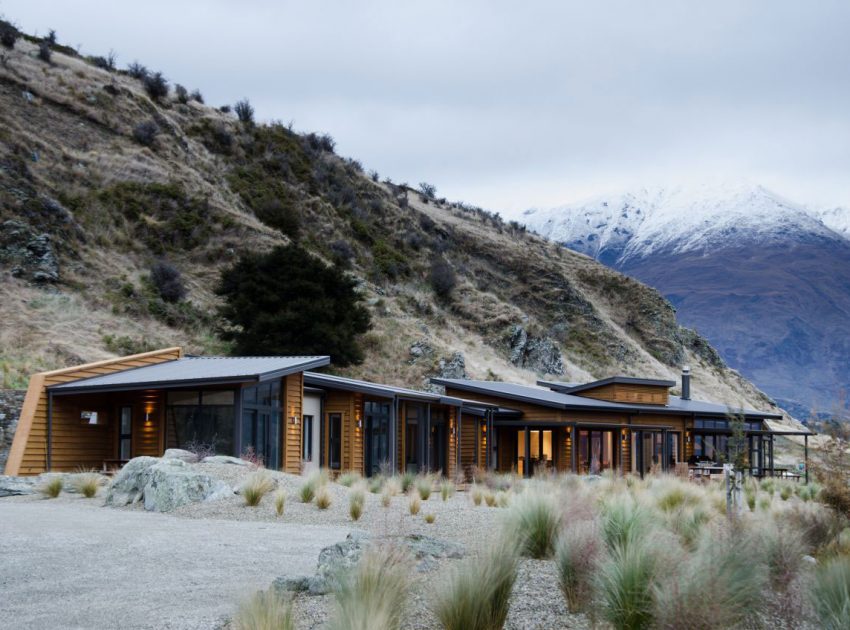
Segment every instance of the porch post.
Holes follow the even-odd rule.
[[[496,453],[496,447],[495,426],[494,413],[491,409],[489,416],[488,442],[487,444],[489,456],[489,462],[490,470],[494,470],[497,468]]]
[[[808,434],[804,434],[804,455],[805,477],[805,483],[808,484],[809,482],[808,456]]]
[[[774,460],[774,437],[771,433],[769,442],[770,460],[770,476],[773,477],[775,476],[775,472],[774,467],[775,467]]]
[[[47,413],[47,433],[46,456],[46,472],[50,472],[52,463],[52,422],[53,400],[53,394],[48,390]]]
[[[524,477],[529,478],[531,477],[531,468],[530,457],[531,453],[530,442],[530,433],[529,426],[525,425],[524,433],[525,461],[523,473],[524,473]]]
[[[669,450],[668,445],[668,430],[662,430],[662,467],[661,465],[662,472],[666,472],[668,469]]]
[[[461,441],[462,406],[458,405],[456,409],[456,420],[455,425],[456,437],[455,441],[456,455],[456,466],[458,473],[456,476],[462,474]]]
[[[577,474],[577,461],[578,463],[577,450],[578,446],[577,441],[577,428],[574,422],[570,428],[570,433],[571,447],[570,451],[571,465],[571,470],[573,474]]]
[[[426,407],[425,439],[424,438],[423,443],[425,453],[424,457],[425,465],[425,470],[430,473],[432,464],[430,454],[431,456],[431,406],[429,402]]]
[[[389,432],[389,462],[391,471],[394,473],[398,471],[397,464],[397,454],[398,446],[396,441],[398,417],[398,397],[394,396],[391,408],[392,410]]]

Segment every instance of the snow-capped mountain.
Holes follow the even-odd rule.
[[[781,241],[790,233],[805,234],[811,237],[835,238],[835,230],[850,236],[850,211],[840,208],[820,213],[793,203],[759,186],[738,183],[719,186],[676,187],[638,190],[600,197],[585,202],[548,209],[533,209],[525,211],[524,220],[531,229],[553,240],[615,266],[626,264],[629,259],[643,258],[661,253],[678,254],[694,251],[710,251],[733,242],[744,234],[749,242],[755,244]]]
[[[739,183],[735,184],[646,189],[610,195],[556,208],[528,210],[523,217],[529,228],[572,249],[581,251],[660,290],[677,307],[680,320],[704,334],[731,364],[799,416],[805,417],[811,409],[829,413],[850,388],[850,215],[850,208],[814,209],[790,201],[762,187]]]

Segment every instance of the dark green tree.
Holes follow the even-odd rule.
[[[223,272],[217,292],[226,300],[220,314],[232,325],[224,333],[225,338],[234,342],[236,353],[246,355],[330,355],[335,366],[345,366],[362,362],[363,352],[358,337],[371,328],[370,315],[355,288],[357,283],[336,266],[329,266],[297,245],[277,246],[268,253],[249,253]]]

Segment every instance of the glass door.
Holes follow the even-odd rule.
[[[432,410],[431,414],[429,454],[430,470],[433,472],[446,472],[447,434],[445,417],[440,411]]]
[[[364,406],[365,416],[365,453],[366,457],[365,470],[367,476],[378,475],[389,460],[389,427],[390,403],[366,402]]]
[[[610,430],[579,430],[579,437],[578,454],[580,472],[586,474],[600,474],[604,471],[615,468],[614,432]]]
[[[241,455],[251,455],[268,468],[279,469],[281,465],[282,417],[280,394],[280,381],[273,381],[243,390],[241,440]]]
[[[660,473],[663,468],[663,433],[660,431],[634,431],[632,434],[632,450],[633,456],[632,467],[632,471],[642,476],[651,473]]]

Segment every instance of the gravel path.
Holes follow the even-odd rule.
[[[68,496],[49,501],[32,497],[0,498],[0,628],[214,628],[222,625],[240,599],[254,590],[267,588],[275,576],[313,573],[320,548],[344,539],[351,527],[334,525],[252,522],[216,519],[195,520],[154,513],[100,507],[101,501]]]

